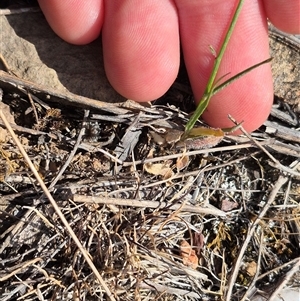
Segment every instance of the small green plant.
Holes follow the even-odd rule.
[[[230,24],[222,45],[219,54],[216,56],[212,72],[209,79],[204,93],[195,111],[187,123],[185,129],[185,137],[189,137],[189,132],[193,129],[195,124],[199,118],[203,113],[207,107],[209,103],[212,96],[224,88],[231,83],[247,73],[263,64],[270,62],[272,58],[266,60],[254,65],[239,73],[225,81],[221,84],[217,86],[216,83],[216,76],[218,71],[224,54],[233,31],[237,21],[244,2],[244,0],[239,0],[237,7]],[[217,81],[217,82],[221,80],[224,76]]]

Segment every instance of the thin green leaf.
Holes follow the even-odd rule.
[[[244,1],[245,0],[240,0],[238,4],[235,12],[232,19],[227,32],[225,36],[224,41],[222,45],[219,53],[215,60],[213,69],[207,85],[207,89],[205,94],[209,94],[209,93],[213,87],[215,79],[221,63],[224,54],[232,34],[237,21],[243,5]]]
[[[203,113],[207,107],[209,103],[210,98],[214,95],[219,92],[233,82],[238,79],[245,75],[251,71],[264,64],[269,63],[272,59],[273,58],[269,58],[248,68],[240,72],[234,76],[225,81],[217,87],[213,87],[210,94],[208,95],[204,95],[199,104],[197,108],[197,114],[195,114],[196,110],[190,119],[189,120],[186,126],[186,132],[189,132],[194,126],[198,119]],[[188,131],[187,127],[188,129],[188,124],[190,121],[192,125]],[[225,77],[223,75],[220,79],[220,80]],[[198,116],[199,112],[201,114]]]
[[[232,19],[222,45],[219,53],[215,60],[212,72],[208,81],[208,83],[204,94],[205,96],[201,100],[193,115],[189,121],[188,122],[185,129],[186,132],[190,131],[194,126],[198,119],[201,115],[207,106],[213,93],[214,87],[214,82],[222,60],[224,54],[231,36],[241,10],[244,0],[240,0],[238,4],[235,12]],[[201,103],[204,102],[204,104]]]
[[[221,84],[213,89],[213,94],[212,96],[219,92],[233,82],[238,79],[245,75],[251,71],[264,64],[271,62],[271,60],[274,58],[269,58],[265,60],[250,67],[240,72],[234,76],[225,81]]]

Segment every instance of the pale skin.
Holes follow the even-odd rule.
[[[238,0],[63,0],[38,0],[47,20],[54,31],[63,39],[70,43],[80,45],[88,43],[97,38],[102,30],[103,48],[106,74],[113,87],[125,97],[139,101],[150,101],[164,94],[176,78],[180,59],[180,43],[183,50],[184,57],[195,99],[200,100],[205,88],[214,60],[209,45],[218,51]],[[300,34],[300,0],[246,0],[234,32],[229,44],[218,74],[221,76],[230,72],[231,76],[269,57],[267,18],[278,28],[289,33]],[[231,115],[239,122],[243,120],[244,129],[251,131],[257,129],[268,117],[273,100],[273,88],[270,64],[262,66],[243,77],[213,97],[203,117],[211,127],[231,127],[232,123],[227,116]]]

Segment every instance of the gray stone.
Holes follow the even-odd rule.
[[[22,78],[42,85],[63,91],[65,89],[73,93],[91,98],[109,102],[119,102],[124,100],[111,86],[106,78],[104,69],[101,42],[101,37],[95,41],[87,45],[81,46],[77,46],[66,43],[55,34],[49,26],[42,13],[35,8],[33,12],[13,13],[12,14],[0,15],[0,28],[1,32],[0,47],[0,54],[2,54],[12,71]]]

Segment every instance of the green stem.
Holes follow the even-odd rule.
[[[194,126],[197,121],[207,106],[213,93],[214,87],[214,82],[222,60],[224,54],[229,41],[237,21],[244,2],[244,0],[239,0],[239,2],[236,9],[225,37],[219,53],[215,60],[212,72],[208,81],[208,82],[204,95],[200,101],[194,113],[187,123],[185,129],[186,132],[190,131]],[[203,105],[200,104],[203,102]]]
[[[229,85],[236,80],[240,78],[248,73],[253,70],[264,64],[268,63],[272,61],[272,57],[269,58],[254,65],[238,73],[234,76],[225,81],[221,84],[213,88],[213,91],[212,96],[216,94]]]

